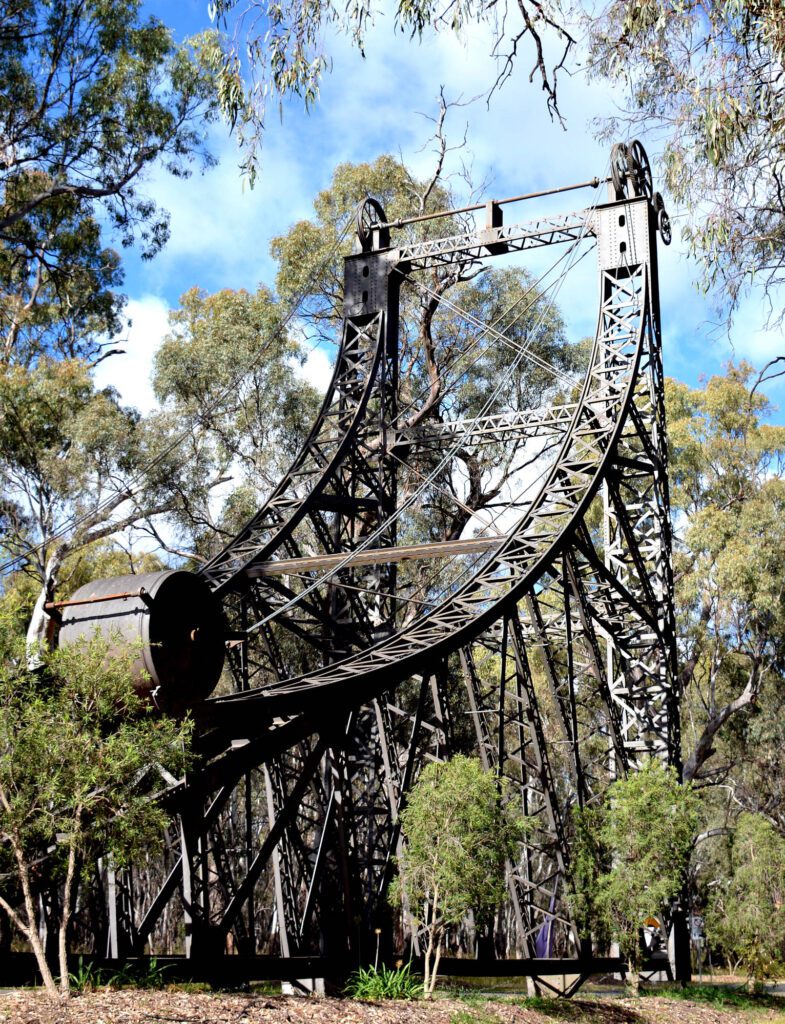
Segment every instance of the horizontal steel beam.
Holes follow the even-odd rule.
[[[388,250],[385,257],[399,266],[424,269],[429,267],[482,258],[502,252],[510,252],[575,241],[595,234],[593,211],[585,210],[574,213],[549,217],[542,217],[532,221],[481,230],[468,231],[458,235],[412,243]]]
[[[420,560],[482,552],[492,549],[508,539],[506,535],[382,548],[374,548],[362,550],[346,564],[346,570],[363,566],[395,563],[407,560]],[[333,568],[346,560],[348,552],[275,560],[257,564],[246,570],[246,576],[250,579]]]

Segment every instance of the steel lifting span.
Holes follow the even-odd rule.
[[[389,222],[379,202],[368,198],[358,211],[355,251],[344,259],[343,321],[334,372],[313,428],[283,478],[246,526],[188,582],[178,578],[98,581],[59,605],[62,643],[93,628],[122,627],[175,653],[147,658],[153,698],[164,711],[190,703],[197,722],[198,765],[185,780],[166,780],[161,798],[176,815],[164,863],[141,898],[134,870],[106,874],[111,890],[107,952],[117,956],[161,949],[166,935],[180,936],[186,956],[219,959],[231,954],[323,957],[347,965],[419,947],[411,918],[394,913],[385,899],[400,847],[399,811],[424,762],[470,751],[508,783],[507,791],[536,825],[507,869],[509,898],[484,936],[461,929],[463,948],[522,962],[522,969],[546,985],[554,963],[579,978],[601,964],[580,939],[570,913],[571,805],[588,805],[615,779],[652,754],[680,769],[670,524],[656,246],[670,241],[670,224],[640,143],[613,147],[610,177],[575,187],[608,187],[588,209],[505,225],[503,200],[484,204],[486,225],[478,229],[464,209],[435,224],[420,217]],[[594,249],[599,281],[599,308],[594,341],[572,365],[556,364],[538,342],[557,311],[548,273],[559,287],[582,255]],[[474,279],[487,259],[539,250],[539,267],[549,246],[557,253],[555,268],[529,284],[517,307],[490,324],[463,310],[446,285]],[[448,354],[427,364],[401,341],[403,313],[417,304],[447,311],[460,328]],[[678,974],[686,973],[680,907],[667,908]],[[468,480],[467,451],[488,476],[482,503]],[[218,695],[203,696],[219,679],[215,630],[222,630],[227,665]],[[483,374],[484,383],[470,410],[460,390]],[[510,330],[526,309],[526,331]],[[502,481],[498,452],[510,458]]]

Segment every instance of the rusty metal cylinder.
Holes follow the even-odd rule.
[[[133,665],[135,686],[140,696],[149,697],[163,710],[179,713],[210,695],[222,672],[225,652],[223,621],[219,602],[201,578],[187,571],[168,570],[161,572],[122,576],[95,581],[80,588],[68,600],[55,606],[61,618],[59,644],[67,645],[81,638],[91,638],[97,633],[106,638],[113,650],[124,645],[137,645],[138,655]]]

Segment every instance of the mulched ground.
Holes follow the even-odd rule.
[[[785,1020],[779,1010],[756,1010],[754,1014],[658,997],[635,1000],[576,1000],[550,1004],[545,1012],[518,1005],[513,1001],[438,999],[432,1004],[396,1002],[370,1003],[341,999],[184,992],[135,990],[99,991],[76,996],[63,1005],[49,1002],[41,990],[20,989],[0,992],[0,1021],[10,1024],[197,1024],[415,1024],[559,1024],[564,1021],[585,1024],[728,1024]]]

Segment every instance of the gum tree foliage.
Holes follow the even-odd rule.
[[[307,435],[318,409],[319,393],[297,370],[307,351],[286,326],[289,304],[276,299],[267,287],[261,286],[255,292],[223,290],[210,296],[195,287],[181,297],[179,307],[170,313],[170,330],[155,357],[153,380],[155,392],[165,411],[178,419],[179,428],[205,440],[214,479],[232,487],[220,506],[209,500],[210,489],[204,489],[176,514],[184,536],[198,558],[208,557],[256,511],[266,495],[273,489]]]
[[[490,94],[517,69],[542,88],[550,112],[569,121],[570,110],[558,108],[557,77],[563,68],[621,85],[629,102],[622,116],[600,119],[599,128],[607,138],[653,136],[664,142],[665,187],[686,219],[684,234],[702,265],[704,286],[715,286],[718,299],[730,314],[747,286],[756,281],[765,285],[776,320],[784,313],[773,287],[783,280],[785,204],[783,185],[785,122],[783,118],[785,31],[780,0],[607,0],[602,4],[516,1],[503,3],[443,2],[439,0],[399,0],[393,5],[395,31],[423,40],[440,31],[467,32],[477,25],[490,26],[492,53],[501,58],[486,84]],[[253,178],[268,105],[295,96],[308,108],[317,100],[321,78],[331,63],[327,30],[349,37],[361,53],[379,8],[365,0],[356,0],[344,7],[331,2],[214,0],[209,9],[214,21],[229,32],[231,48],[215,58],[221,107],[247,147],[244,166]],[[579,38],[587,44],[580,49],[572,44]]]
[[[457,755],[447,762],[433,762],[425,767],[410,794],[400,819],[405,845],[390,898],[394,902],[403,902],[428,937],[424,957],[424,990],[426,998],[432,996],[448,928],[460,924],[470,910],[480,922],[491,915],[506,896],[505,862],[516,858],[518,844],[525,832],[525,822],[501,796],[495,774],[483,769],[478,759]]]
[[[27,633],[32,650],[46,637],[49,620],[42,607],[59,585],[68,590],[68,570],[63,568],[66,560],[94,543],[104,541],[132,527],[155,529],[154,518],[187,505],[212,484],[206,440],[191,436],[172,446],[178,425],[176,417],[165,412],[142,418],[135,410],[122,407],[113,389],[96,389],[85,361],[43,356],[30,368],[10,364],[0,368],[0,485],[5,519],[0,544],[2,559],[18,557],[19,570],[35,579],[38,593]]]
[[[236,0],[215,0],[207,7],[213,21],[228,33],[230,45],[226,54],[216,54],[217,83],[222,110],[247,150],[243,168],[254,180],[269,102],[280,104],[288,97],[298,97],[308,109],[317,101],[322,77],[330,69],[330,53],[325,41],[331,31],[348,37],[363,56],[369,29],[380,10],[368,0],[353,0],[345,5],[328,0],[274,2],[263,0],[240,3]],[[473,0],[397,0],[393,7],[395,31],[421,40],[438,31],[450,31],[460,36],[476,22],[492,27],[492,55],[497,58],[496,79],[487,83],[491,92],[509,77],[518,58],[528,65],[530,81],[536,81],[544,92],[550,115],[560,118],[557,94],[558,76],[575,41],[559,0],[504,0],[500,3],[486,3]]]
[[[607,921],[601,913],[598,880],[603,869],[607,867],[606,858],[607,854],[602,844],[601,829],[603,822],[603,810],[595,807],[580,807],[574,806],[571,814],[574,837],[571,855],[570,872],[571,887],[568,898],[571,912],[581,940],[593,940],[601,948],[608,933]]]
[[[143,189],[144,179],[155,166],[185,177],[193,160],[211,162],[204,145],[206,127],[216,114],[216,94],[207,56],[216,43],[208,33],[177,47],[169,30],[157,19],[142,16],[139,0],[7,0],[0,15],[0,359],[29,365],[43,352],[70,357],[97,358],[101,336],[116,333],[123,299],[115,291],[122,279],[118,256],[102,244],[100,224],[105,223],[125,246],[138,241],[146,258],[152,257],[167,240],[167,216]]]
[[[773,410],[761,387],[774,367],[757,375],[749,364],[730,365],[725,376],[712,376],[703,387],[694,389],[675,381],[668,381],[666,394],[669,429],[671,488],[677,539],[675,564],[683,728],[686,779],[723,781],[729,772],[744,778],[744,761],[755,753],[753,742],[745,752],[744,729],[755,731],[756,707],[762,693],[773,695],[785,669],[785,476],[785,428],[765,422]],[[721,742],[720,730],[741,711],[743,720],[726,729],[727,740]]]
[[[624,84],[628,100],[626,113],[605,123],[609,135],[651,133],[665,140],[663,163],[667,188],[686,217],[684,234],[703,266],[705,286],[718,286],[717,294],[731,312],[747,287],[757,281],[768,291],[775,320],[784,314],[774,288],[783,280],[785,225],[785,119],[782,112],[785,93],[785,25],[780,0],[720,0],[706,4],[693,0],[612,0],[585,18],[591,46],[590,73]]]
[[[581,868],[573,880],[575,891],[573,898],[584,934],[597,930],[606,931],[617,941],[629,967],[627,980],[636,993],[642,961],[642,952],[639,935],[645,918],[660,914],[680,892],[698,823],[697,799],[690,786],[680,784],[675,770],[654,759],[648,759],[625,779],[617,781],[610,786],[601,807],[573,813],[577,823],[575,860]]]
[[[782,976],[785,966],[785,840],[761,814],[742,813],[728,842],[728,866],[726,876],[718,879],[711,889],[705,918],[708,940],[741,962],[747,972],[749,985]]]
[[[210,476],[196,461],[179,477],[166,464],[167,423],[143,422],[135,412],[121,409],[115,393],[95,391],[89,372],[120,328],[122,270],[118,254],[105,246],[104,229],[126,245],[139,241],[144,257],[152,257],[167,240],[167,217],[144,191],[145,180],[154,167],[184,177],[193,161],[210,162],[204,146],[205,129],[216,113],[216,93],[207,61],[209,35],[178,47],[161,21],[141,15],[141,0],[11,0],[0,9],[0,436],[0,558],[23,556],[13,565],[36,576],[41,592],[29,628],[32,647],[45,635],[44,601],[54,594],[63,561],[70,553],[170,507],[195,475],[203,482]],[[161,459],[141,495],[132,487],[139,468],[158,455]]]
[[[162,773],[180,774],[187,765],[191,723],[155,715],[135,694],[130,672],[135,652],[109,653],[106,642],[99,639],[46,654],[42,671],[28,671],[24,636],[15,628],[11,604],[5,601],[0,620],[0,844],[14,868],[0,879],[0,905],[33,950],[48,993],[56,997],[57,988],[38,933],[38,886],[54,882],[59,888],[57,920],[61,996],[68,996],[69,980],[66,959],[68,927],[73,913],[76,888],[82,872],[89,873],[97,856],[110,856],[119,867],[160,845],[166,823],[165,811],[149,795],[161,786]]]

